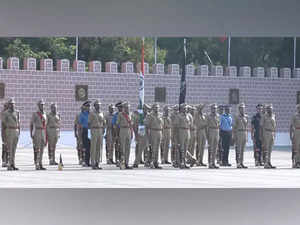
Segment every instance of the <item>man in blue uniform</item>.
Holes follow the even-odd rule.
[[[222,157],[222,161],[221,165],[226,166],[230,166],[232,165],[228,162],[229,152],[230,146],[232,138],[232,125],[233,121],[232,117],[230,113],[230,107],[231,106],[227,105],[225,107],[225,112],[224,114],[220,116],[220,136],[222,140],[222,146],[223,152]]]
[[[118,116],[118,114],[122,112],[123,108],[123,103],[124,102],[120,101],[114,106],[118,109],[113,115],[112,121],[113,129],[113,138],[115,146],[115,156],[116,166],[119,167],[120,159],[120,145],[119,130],[116,123]]]
[[[83,110],[80,115],[79,118],[79,123],[82,129],[82,136],[83,146],[85,154],[84,153],[85,157],[83,164],[81,164],[85,167],[91,166],[90,165],[90,140],[88,136],[88,118],[89,114],[90,106],[91,101],[87,101],[83,103]]]

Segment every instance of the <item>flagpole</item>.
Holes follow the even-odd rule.
[[[294,63],[293,67],[295,70],[296,66],[296,43],[297,45],[296,41],[296,37],[294,37]]]
[[[154,50],[154,60],[155,62],[153,63],[157,64],[157,37],[155,37],[155,41],[154,45],[155,43]]]
[[[180,89],[179,104],[180,106],[180,104],[185,102],[186,92],[186,38],[184,38],[183,43],[184,41],[183,45],[184,44],[183,48],[184,52],[184,57],[182,69],[182,72],[180,84]]]
[[[78,59],[78,36],[76,36],[76,62]]]
[[[228,39],[228,68],[230,66],[230,62],[231,58],[230,59],[231,55],[230,56],[231,52],[231,37],[229,34]]]

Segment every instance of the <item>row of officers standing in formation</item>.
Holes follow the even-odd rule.
[[[255,166],[263,166],[267,169],[276,167],[271,164],[271,155],[276,133],[276,122],[272,105],[264,105],[260,104],[256,105],[257,113],[249,120],[244,103],[238,104],[238,111],[235,116],[231,116],[231,109],[229,105],[210,104],[210,114],[203,113],[206,104],[191,105],[183,104],[170,107],[164,105],[162,115],[160,111],[160,106],[156,103],[151,106],[144,104],[142,117],[137,111],[131,112],[129,102],[120,102],[114,105],[110,104],[106,113],[102,112],[100,100],[92,101],[87,101],[82,104],[80,112],[76,115],[74,123],[74,132],[77,142],[77,151],[79,164],[94,169],[101,169],[103,146],[103,140],[105,139],[107,164],[114,164],[121,169],[127,169],[138,168],[141,163],[146,167],[156,169],[162,168],[159,164],[171,164],[174,168],[187,169],[194,166],[207,166],[211,169],[216,169],[220,166],[226,167],[231,166],[228,159],[230,146],[235,146],[235,156],[237,168],[247,168],[244,164],[244,153],[248,137],[249,128],[251,123],[251,135],[253,143]],[[42,163],[44,149],[48,144],[49,165],[57,165],[55,158],[56,147],[60,134],[61,118],[57,110],[57,105],[53,102],[50,107],[50,113],[45,113],[44,100],[37,102],[38,110],[32,114],[30,125],[30,133],[33,145],[34,161],[36,170],[46,170]],[[2,151],[2,167],[7,167],[8,170],[18,170],[15,164],[15,155],[20,132],[20,113],[15,108],[15,99],[10,99],[4,106],[1,116],[1,130],[3,146]],[[297,111],[292,117],[290,127],[290,136],[292,143],[292,168],[300,168],[300,105],[296,105]],[[133,165],[129,166],[130,150],[133,137],[135,137],[135,159]],[[206,143],[208,143],[208,165],[205,164],[203,159]],[[145,133],[139,132],[139,126],[141,122],[145,127]],[[161,159],[159,163],[159,151]]]

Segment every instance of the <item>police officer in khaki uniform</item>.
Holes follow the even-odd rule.
[[[34,161],[36,169],[37,170],[45,170],[47,169],[43,167],[42,162],[44,149],[47,144],[46,128],[47,120],[47,116],[45,112],[44,111],[44,106],[45,104],[43,100],[39,100],[37,104],[38,107],[38,111],[33,113],[32,116],[30,123],[30,134],[33,141],[34,155]]]
[[[116,165],[118,168],[120,163],[121,157],[120,159],[121,154],[121,150],[120,141],[119,132],[120,130],[117,124],[116,123],[118,116],[119,113],[122,113],[123,109],[123,103],[124,102],[120,101],[115,105],[117,109],[117,110],[113,115],[112,121],[113,127],[113,135],[115,150],[115,157]]]
[[[262,151],[261,158],[261,163],[262,161],[264,165],[264,163],[266,158],[265,157],[266,150],[265,147],[264,139],[261,137],[264,135],[260,134],[261,144]],[[266,104],[262,104],[262,116],[263,118],[266,114]],[[261,126],[260,128],[260,132],[262,130]],[[261,125],[261,122],[260,123]]]
[[[79,165],[82,165],[84,161],[85,158],[83,148],[82,131],[82,127],[80,126],[79,119],[80,114],[83,112],[84,108],[83,104],[81,107],[81,112],[76,115],[74,122],[74,135],[76,139],[76,145],[78,160]]]
[[[187,163],[189,164],[193,164],[192,162],[194,158],[195,151],[196,139],[196,128],[194,120],[195,116],[195,112],[196,108],[192,105],[189,105],[187,109],[188,113],[187,114],[190,118],[192,122],[191,121],[190,135],[190,139],[187,152]],[[193,163],[196,163],[196,159],[195,162]]]
[[[2,123],[1,129],[2,146],[2,167],[7,167],[8,161],[8,153],[7,146],[5,138],[5,132],[3,128],[4,128],[3,124]],[[3,110],[1,112],[1,118],[2,122],[3,122],[2,116],[3,118],[3,114],[8,108],[8,104],[6,101],[4,104]]]
[[[186,151],[188,150],[188,146],[190,141],[190,130],[192,122],[193,122],[190,116],[188,116],[187,111],[187,105],[184,103],[183,102],[180,106],[180,112],[177,119],[175,123],[178,128],[178,134],[180,153],[180,169],[186,169],[191,168],[186,165]]]
[[[273,106],[271,105],[267,105],[266,109],[266,113],[261,120],[261,131],[265,152],[265,157],[264,168],[267,169],[273,169],[277,167],[271,165],[271,156],[272,148],[274,144],[276,128],[276,122],[275,115],[273,112]]]
[[[105,137],[106,143],[106,154],[107,164],[115,164],[114,160],[113,162],[114,150],[114,144],[113,129],[112,120],[114,112],[115,107],[114,109],[113,103],[108,106],[108,111],[105,115],[106,133]]]
[[[139,131],[139,122],[140,116],[138,113],[133,116],[132,115],[133,129],[135,134],[136,148],[136,156],[133,167],[136,168],[138,168],[138,166],[141,162],[142,160],[142,156],[145,151],[147,152],[145,156],[145,163],[146,167],[149,167],[150,165],[150,160],[152,160],[147,157],[150,157],[148,150],[149,150],[149,140],[146,131],[144,134],[140,134]],[[143,116],[142,121],[144,125],[145,119],[148,115],[148,111],[149,112],[151,108],[148,104],[144,104],[143,107]]]
[[[152,111],[145,119],[146,132],[148,137],[149,137],[150,144],[152,148],[151,167],[152,168],[160,169],[163,168],[159,166],[158,161],[159,150],[161,142],[162,136],[163,125],[163,121],[162,117],[159,112],[159,106],[156,102],[152,107]]]
[[[203,114],[203,109],[205,106],[205,104],[201,104],[197,105],[197,111],[195,115],[195,119],[194,122],[196,130],[196,141],[197,143],[196,148],[196,152],[197,166],[207,166],[207,165],[203,163],[204,148],[205,148],[207,137],[207,116],[204,112]]]
[[[179,113],[179,109],[178,105],[174,105],[176,106],[173,106],[173,111],[171,115],[171,159],[173,166],[173,167],[178,168],[180,164],[179,157],[180,159],[180,154],[178,136],[178,128],[176,123]]]
[[[48,149],[49,165],[58,165],[58,164],[55,160],[55,155],[56,147],[58,140],[60,136],[60,128],[61,118],[59,114],[57,112],[57,105],[54,103],[52,103],[50,107],[51,112],[47,115],[47,133],[48,145]]]
[[[219,138],[220,120],[219,115],[217,112],[217,104],[212,104],[211,107],[211,112],[208,116],[207,119],[208,127],[207,125],[208,141],[208,156],[209,168],[211,169],[215,169],[219,168],[219,167],[215,165],[216,156],[217,148],[218,150]]]
[[[292,117],[290,127],[290,137],[292,144],[293,148],[292,149],[292,168],[300,168],[300,104],[298,104],[296,105],[297,111]]]
[[[15,155],[20,133],[20,115],[19,111],[15,110],[15,101],[11,98],[8,102],[8,109],[4,112],[3,113],[2,118],[2,122],[6,142],[8,153],[8,165],[7,170],[18,170],[18,169],[15,165]]]
[[[103,137],[106,125],[105,119],[103,114],[100,110],[100,104],[101,104],[99,100],[96,100],[93,105],[94,105],[94,109],[93,111],[89,113],[88,120],[88,126],[91,131],[91,161],[92,169],[102,169],[99,165],[100,162],[102,162],[103,141]]]
[[[221,128],[219,131],[219,137],[218,148],[216,154],[217,163],[220,165],[224,164],[222,163],[223,157],[223,145],[222,141]],[[222,116],[225,112],[225,105],[219,105],[218,108],[218,112],[219,116]]]
[[[172,164],[168,161],[169,155],[169,149],[171,138],[171,129],[172,125],[171,122],[171,118],[169,114],[169,109],[171,109],[167,106],[164,106],[163,111],[163,118],[162,116],[163,122],[162,140],[161,147],[162,155],[161,160],[161,164]]]
[[[133,129],[135,140],[135,162],[138,158],[138,152],[139,148],[138,139],[138,135],[139,119],[139,112],[136,110],[132,112],[132,121]],[[135,163],[133,166],[134,167],[136,167]],[[140,164],[140,160],[138,160],[139,162]]]
[[[130,149],[131,145],[131,141],[133,137],[133,128],[131,119],[131,115],[129,111],[130,106],[128,102],[125,102],[121,105],[123,106],[123,110],[120,114],[119,112],[118,115],[116,123],[118,130],[119,128],[120,147],[121,160],[120,161],[120,169],[133,169],[129,165]]]
[[[244,159],[244,155],[245,147],[247,142],[248,134],[247,125],[248,127],[248,117],[245,113],[245,105],[244,103],[240,103],[238,107],[238,115],[235,116],[233,122],[233,138],[235,141],[238,153],[239,158],[238,159],[237,168],[247,168],[243,163]]]

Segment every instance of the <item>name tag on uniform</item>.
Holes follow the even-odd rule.
[[[88,138],[91,139],[91,131],[92,130],[88,129]]]
[[[145,126],[143,125],[139,125],[138,128],[138,134],[141,136],[145,136],[146,132],[145,130]]]

